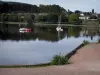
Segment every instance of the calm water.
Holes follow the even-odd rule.
[[[0,65],[30,65],[44,63],[49,62],[52,58],[55,55],[60,53],[65,55],[74,49],[81,44],[84,40],[88,40],[90,42],[97,42],[99,39],[99,28],[94,28],[78,27],[65,27],[63,32],[58,32],[56,31],[56,27],[52,26],[49,26],[45,27],[34,27],[34,28],[31,33],[19,33],[17,28],[14,29],[14,27],[10,28],[8,26],[5,32],[0,31]]]

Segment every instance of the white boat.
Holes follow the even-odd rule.
[[[55,29],[58,31],[63,31],[63,29],[62,29],[60,24],[61,20],[61,14],[58,20],[58,27]]]

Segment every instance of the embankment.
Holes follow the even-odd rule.
[[[92,44],[89,44],[83,47],[82,48],[72,52],[72,53],[69,54],[70,57],[69,60],[70,63],[77,63],[90,62],[100,62],[100,44],[90,43]]]

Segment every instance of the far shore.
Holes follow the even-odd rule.
[[[3,22],[5,23],[1,22],[0,23],[1,24],[8,24],[21,25],[27,25],[29,23],[25,22]],[[44,23],[40,22],[42,23],[31,23],[37,26],[44,26],[48,25],[53,26],[58,26],[58,24],[46,23]],[[79,25],[67,24],[61,24],[61,26],[87,26],[85,25]]]

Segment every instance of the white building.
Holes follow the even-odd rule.
[[[81,13],[79,19],[84,20],[89,20],[89,16],[85,16],[82,12],[82,15]]]

